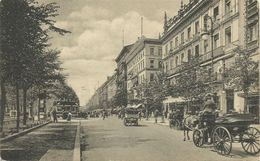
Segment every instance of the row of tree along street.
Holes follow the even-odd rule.
[[[57,16],[59,7],[56,3],[40,4],[33,0],[2,0],[0,3],[1,34],[0,67],[1,99],[0,112],[0,132],[2,132],[4,128],[4,122],[7,109],[12,105],[16,107],[16,129],[18,132],[20,127],[21,103],[23,114],[23,125],[25,125],[28,118],[27,107],[32,106],[36,101],[40,107],[40,101],[44,99],[44,106],[46,106],[46,99],[54,96],[59,99],[66,98],[68,94],[74,99],[78,99],[74,91],[65,82],[65,76],[62,72],[61,63],[59,60],[60,51],[51,48],[50,39],[50,33],[53,32],[63,35],[70,32],[60,28],[55,27],[55,20],[52,19]],[[38,106],[38,120],[40,119]]]

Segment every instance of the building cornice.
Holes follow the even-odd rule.
[[[127,45],[123,47],[119,54],[116,58],[115,61],[118,63],[123,56],[128,52],[129,52],[131,48],[134,44],[129,44],[131,45]]]
[[[188,20],[192,17],[192,19],[196,19],[202,14],[197,14],[197,16],[193,16],[199,11],[201,13],[206,12],[204,11],[208,10],[209,4],[214,0],[202,0],[196,4],[189,12],[185,13],[186,14],[175,23],[170,26],[169,25],[169,30],[166,32],[164,34],[161,39],[162,43],[164,44],[164,43],[169,36],[171,36],[173,32],[177,33],[179,32],[176,32],[177,28],[178,30],[180,26],[184,24],[184,22]],[[207,7],[205,6],[208,5]]]
[[[161,45],[161,41],[159,39],[147,38],[143,37],[141,38],[134,44],[129,52],[128,58],[126,58],[126,64],[127,64],[131,61],[132,61],[135,56],[143,49],[144,49],[146,43],[147,44]]]

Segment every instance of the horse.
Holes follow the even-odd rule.
[[[184,134],[184,140],[182,141],[186,141],[186,137],[187,135],[187,139],[190,140],[189,131],[192,131],[198,124],[199,117],[196,115],[186,114],[185,116],[184,114],[183,124],[182,122]]]

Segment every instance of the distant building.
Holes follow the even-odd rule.
[[[117,77],[116,78],[116,73],[110,77],[108,77],[107,84],[107,99],[109,107],[109,108],[113,108],[109,106],[113,105],[112,104],[112,101],[116,93],[117,89],[116,79]]]
[[[161,60],[162,52],[161,44],[160,40],[156,39],[146,38],[143,36],[137,40],[133,45],[130,50],[127,54],[125,59],[126,59],[127,79],[127,88],[128,100],[132,100],[137,99],[136,97],[136,93],[134,89],[134,87],[139,85],[143,83],[152,81],[157,78],[156,77],[157,72],[159,72],[162,68],[162,58]]]
[[[116,79],[117,91],[119,91],[121,90],[123,94],[127,95],[127,73],[126,56],[130,51],[133,46],[133,44],[129,44],[131,45],[124,46],[115,60],[117,64],[117,70],[116,68],[117,74]],[[127,100],[124,101],[127,102]]]
[[[117,89],[116,82],[116,74],[112,75],[114,76],[108,77],[107,76],[107,80],[96,90],[94,94],[90,99],[87,104],[87,107],[91,109],[105,109],[112,108],[112,102],[114,95],[115,97],[116,91],[116,87]]]
[[[98,88],[89,100],[87,104],[87,107],[90,109],[98,109],[100,105],[99,104],[100,100],[99,102],[99,92],[100,94],[99,90],[100,91]]]

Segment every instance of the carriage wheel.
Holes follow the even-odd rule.
[[[243,134],[241,141],[241,144],[244,150],[249,154],[254,155],[260,152],[260,131],[257,129],[253,127],[249,127]]]
[[[203,132],[200,130],[196,129],[193,133],[193,142],[195,146],[200,147],[204,144],[204,139]]]
[[[213,144],[215,149],[219,154],[224,155],[229,155],[231,151],[232,147],[232,138],[229,131],[224,127],[217,127],[214,129],[213,136]]]

